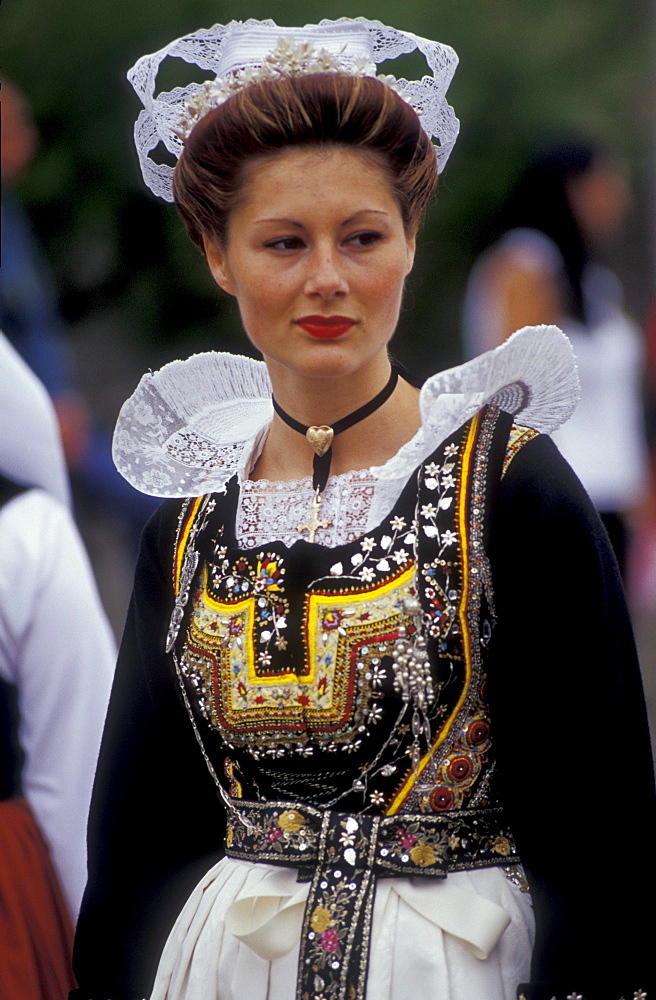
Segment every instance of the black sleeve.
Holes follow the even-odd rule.
[[[174,920],[194,885],[221,855],[226,819],[176,686],[175,672],[164,650],[167,623],[173,601],[170,569],[178,503],[166,502],[153,517],[144,531],[131,604],[118,662],[97,769],[88,829],[89,875],[76,935],[73,965],[79,987],[71,996],[77,1000],[140,1000],[150,992],[161,950]]]
[[[513,460],[500,489],[490,532],[490,553],[498,619],[491,650],[489,681],[500,786],[520,855],[529,878],[537,924],[531,983],[522,986],[527,1000],[552,1000],[579,994],[587,1000],[618,1000],[645,992],[656,997],[656,963],[653,952],[656,833],[656,805],[649,737],[637,658],[619,575],[606,533],[583,488],[549,438],[541,436],[528,443]]]

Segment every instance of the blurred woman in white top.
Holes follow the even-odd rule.
[[[474,356],[499,345],[516,329],[534,323],[556,323],[567,333],[575,350],[581,383],[581,400],[573,416],[553,435],[560,449],[579,476],[604,520],[622,568],[625,560],[628,514],[641,502],[646,486],[646,449],[641,402],[643,349],[638,329],[624,311],[621,285],[615,274],[598,261],[604,248],[616,237],[631,202],[625,178],[596,145],[586,142],[564,142],[546,147],[525,170],[501,212],[498,229],[500,236],[478,259],[470,276],[464,305],[464,337],[467,356]]]

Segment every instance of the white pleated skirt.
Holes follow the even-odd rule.
[[[419,878],[378,880],[373,915],[366,1000],[473,1000],[515,1000],[517,984],[528,980],[534,933],[534,921],[529,893],[522,893],[498,867],[450,874],[445,880]],[[296,883],[296,870],[224,858],[202,879],[183,908],[164,948],[150,1000],[295,1000],[301,922],[309,885]]]

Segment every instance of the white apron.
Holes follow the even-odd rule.
[[[528,980],[535,925],[529,896],[513,885],[499,867],[452,873],[446,879],[392,878],[378,880],[373,916],[366,999],[380,1000],[466,1000],[481,996],[489,1000],[515,1000],[517,984]],[[295,1000],[301,918],[310,883],[296,883],[296,870],[224,858],[208,872],[192,893],[174,925],[162,955],[150,1000]],[[320,991],[311,1000],[322,1000]]]

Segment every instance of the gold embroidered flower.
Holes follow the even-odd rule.
[[[228,827],[226,833],[225,843],[227,848],[229,848],[232,846],[234,839],[234,832],[232,827]]]
[[[311,917],[310,923],[313,931],[318,934],[322,934],[331,924],[331,916],[330,912],[327,908],[320,905],[317,905],[314,910]]]
[[[509,840],[503,836],[498,836],[492,844],[492,849],[497,853],[505,857],[510,855],[512,850]]]
[[[305,824],[302,814],[296,810],[290,809],[283,812],[278,819],[278,826],[285,832],[296,832],[302,828]]]
[[[437,861],[437,856],[433,848],[424,841],[420,841],[410,852],[411,861],[421,867],[425,867],[433,864]]]

